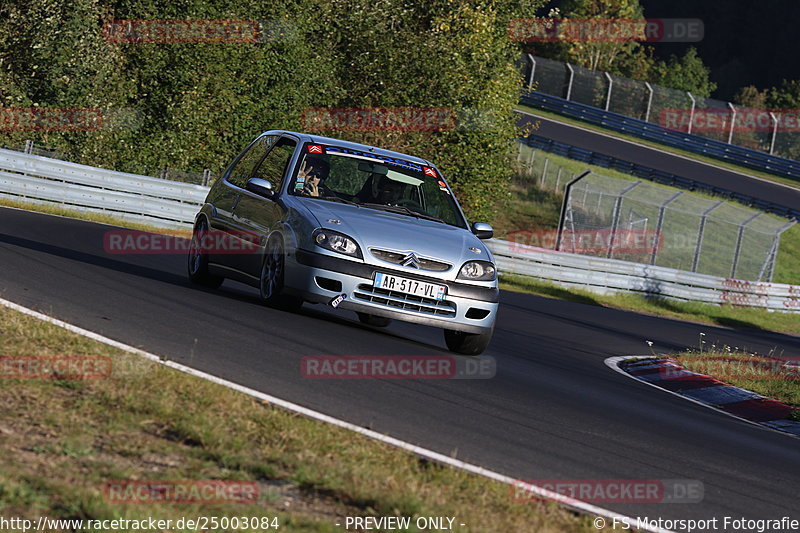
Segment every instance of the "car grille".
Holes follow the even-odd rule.
[[[371,253],[377,258],[390,263],[402,265],[408,254],[404,253],[378,249],[370,249]],[[452,266],[451,264],[427,258],[417,257],[416,261],[420,270],[434,271],[441,272],[449,270]]]
[[[413,311],[429,315],[449,317],[455,316],[456,312],[455,304],[445,300],[438,300],[411,295],[396,291],[392,291],[385,289],[377,288],[367,284],[359,284],[353,296],[358,299],[380,304],[387,307]]]

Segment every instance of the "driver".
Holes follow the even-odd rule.
[[[298,173],[298,182],[304,182],[302,194],[314,197],[327,196],[333,196],[332,191],[323,184],[329,175],[330,166],[328,162],[322,159],[314,157],[307,157],[303,163]]]

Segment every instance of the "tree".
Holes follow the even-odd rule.
[[[594,70],[613,71],[619,61],[630,57],[641,44],[636,40],[609,41],[588,39],[565,42],[563,51],[566,61]],[[602,20],[615,19],[630,20],[634,19],[639,20],[643,19],[643,10],[638,0],[569,0],[564,8],[565,19],[591,19]]]
[[[709,79],[710,72],[698,55],[695,47],[690,47],[682,57],[672,55],[668,61],[660,64],[654,69],[655,77],[650,81],[672,88],[690,92],[697,96],[710,97],[712,92],[718,88],[716,84]]]

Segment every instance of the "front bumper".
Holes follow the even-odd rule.
[[[495,287],[486,287],[446,281],[413,273],[356,262],[327,255],[299,250],[286,258],[285,282],[286,290],[312,302],[327,303],[341,293],[348,297],[337,307],[345,309],[411,322],[471,333],[489,333],[493,330],[499,299],[499,290]],[[442,301],[406,295],[396,292],[373,288],[372,284],[375,271],[447,286],[446,298]]]

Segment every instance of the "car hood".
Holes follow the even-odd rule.
[[[391,265],[370,255],[369,249],[374,248],[403,252],[415,252],[418,256],[433,259],[453,264],[453,268],[445,272],[421,271],[415,268],[392,264],[392,268],[410,271],[447,279],[454,279],[463,263],[470,260],[486,260],[493,261],[490,251],[475,235],[465,229],[438,222],[415,218],[411,216],[344,204],[324,201],[318,201],[308,206],[322,227],[346,234],[356,239],[361,247],[366,262],[387,266]],[[470,248],[479,249],[480,253],[473,252]]]

